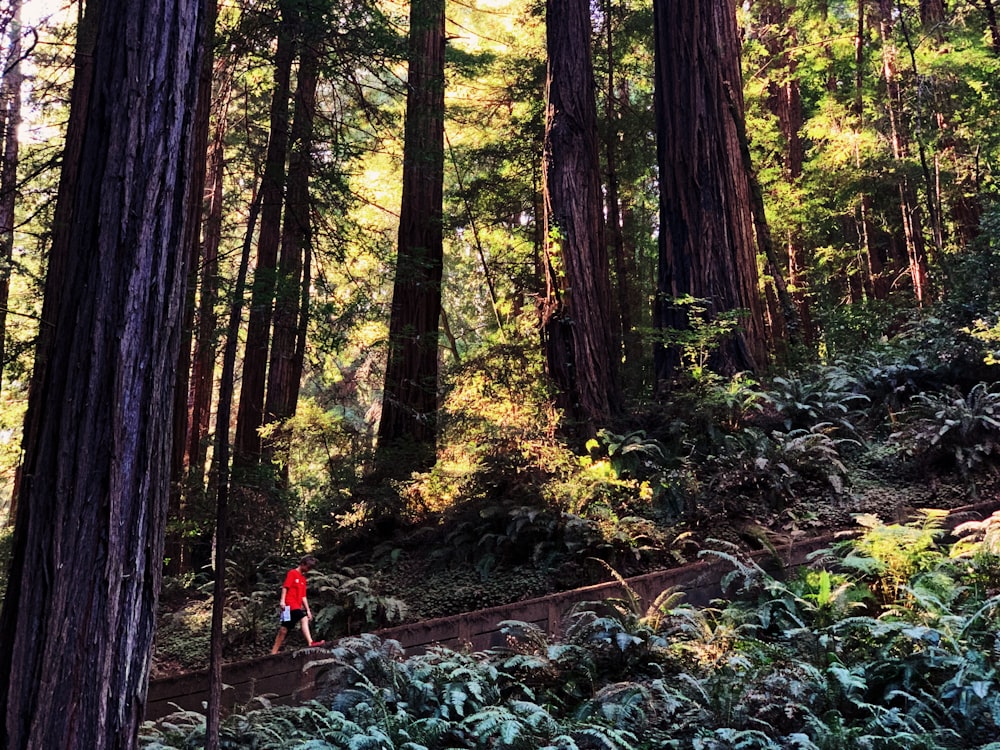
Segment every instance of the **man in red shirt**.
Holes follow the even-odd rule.
[[[311,556],[305,556],[300,561],[298,566],[287,573],[281,590],[280,602],[281,612],[281,623],[271,653],[278,653],[287,634],[298,624],[308,645],[313,647],[325,645],[325,640],[313,641],[310,633],[309,622],[312,616],[306,594],[306,573],[315,567],[317,560]]]

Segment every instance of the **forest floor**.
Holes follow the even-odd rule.
[[[933,467],[910,465],[901,470],[874,460],[853,465],[847,487],[838,493],[818,482],[813,493],[797,493],[800,499],[784,506],[748,499],[721,499],[714,507],[706,503],[681,521],[665,523],[638,520],[616,544],[604,544],[596,554],[556,554],[557,546],[525,532],[519,539],[479,531],[484,508],[472,509],[427,523],[398,529],[374,541],[369,536],[342,547],[335,556],[321,556],[319,578],[310,580],[310,600],[314,613],[323,613],[314,625],[314,637],[333,637],[376,627],[378,618],[390,617],[413,621],[480,609],[609,580],[613,572],[628,576],[695,562],[700,551],[721,540],[752,550],[857,527],[853,516],[870,513],[886,523],[912,522],[920,509],[951,509],[1000,498],[1000,476],[989,470],[972,478],[935,471]],[[162,597],[152,677],[161,677],[207,666],[212,599],[203,590],[167,587]],[[268,654],[274,633],[278,578],[283,571],[263,572],[252,590],[232,593],[227,609],[225,660],[236,661]],[[540,526],[538,514],[509,508],[502,512],[523,514],[523,523]],[[354,603],[354,615],[341,606],[346,596]],[[289,647],[302,639],[297,632],[289,637]],[[564,553],[568,543],[564,537],[559,548]],[[368,616],[368,626],[358,624]]]

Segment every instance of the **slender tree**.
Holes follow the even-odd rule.
[[[392,300],[385,381],[375,469],[382,475],[403,474],[431,467],[436,457],[438,356],[443,249],[442,210],[444,157],[444,94],[445,0],[413,0],[411,4],[402,198],[398,236],[397,263]]]
[[[724,372],[758,369],[767,358],[750,209],[749,185],[740,152],[736,121],[744,116],[735,7],[725,0],[656,0],[654,4],[657,147],[660,176],[660,216],[658,289],[654,309],[654,324],[661,329],[683,329],[688,326],[687,313],[674,302],[687,296],[706,301],[708,315],[743,310],[742,329],[721,346],[714,359],[714,368]],[[678,361],[672,348],[661,346],[655,351],[656,380],[663,386],[673,378]],[[733,92],[731,103],[727,87]]]
[[[66,161],[57,212],[73,229],[55,234],[45,296],[42,347],[30,396],[24,463],[7,590],[0,621],[0,744],[8,750],[132,748],[144,713],[145,686],[155,624],[170,473],[171,410],[186,271],[184,245],[194,116],[205,13],[201,0],[103,0],[87,4],[82,48],[92,52],[72,96]]]
[[[261,190],[261,210],[256,262],[253,279],[234,451],[234,471],[240,471],[256,466],[262,455],[260,429],[263,424],[264,402],[277,264],[281,233],[281,218],[285,185],[289,135],[289,104],[292,68],[295,57],[295,41],[299,28],[299,4],[292,0],[279,0],[281,16],[274,59],[274,88],[272,94],[269,137]]]
[[[318,34],[313,33],[303,38],[300,50],[291,138],[284,217],[276,291],[272,337],[265,408],[265,423],[281,423],[295,414],[299,386],[302,376],[302,360],[296,356],[300,317],[305,315],[302,298],[309,285],[309,279],[303,277],[303,258],[312,240],[309,187],[321,41]],[[305,25],[313,29],[322,29],[321,18],[307,20]],[[265,447],[265,453],[273,454],[273,443]]]
[[[905,117],[900,78],[898,70],[898,51],[894,39],[895,26],[900,19],[893,0],[879,0],[879,34],[882,44],[882,74],[886,89],[886,109],[889,119],[892,156],[900,165],[909,158],[911,141],[909,127]],[[929,301],[929,266],[923,228],[922,213],[915,188],[905,169],[900,169],[896,186],[899,197],[899,209],[904,235],[910,275],[914,294],[919,305]]]
[[[176,575],[185,568],[185,551],[180,530],[175,523],[182,519],[183,488],[186,471],[186,451],[189,419],[188,398],[194,337],[194,323],[202,244],[201,231],[204,203],[203,199],[206,180],[206,157],[210,125],[213,82],[213,67],[212,42],[210,38],[205,45],[206,53],[202,60],[193,138],[194,158],[190,189],[192,198],[188,202],[187,236],[184,241],[189,254],[187,292],[185,300],[182,334],[177,366],[177,386],[174,393],[174,416],[171,467],[170,517],[176,525],[168,531],[166,545],[168,572]],[[217,0],[206,0],[207,27],[213,34],[217,13]]]
[[[0,54],[0,377],[5,363],[5,335],[13,256],[19,146],[18,131],[21,119],[21,81],[22,31],[20,21],[21,0],[13,0],[9,5],[9,18],[6,28],[9,43],[6,54]],[[0,28],[0,39],[4,30]]]
[[[546,230],[546,296],[542,319],[549,373],[560,390],[559,400],[567,415],[593,429],[619,411],[620,402],[615,363],[621,359],[621,346],[613,335],[608,251],[605,243],[594,76],[592,63],[590,6],[586,0],[551,0],[547,3],[546,38],[548,56],[547,105],[543,174]]]

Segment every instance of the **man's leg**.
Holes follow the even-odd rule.
[[[307,645],[312,643],[312,639],[309,626],[309,618],[304,616],[300,622],[301,630],[307,644]]]
[[[279,627],[274,644],[271,651],[271,654],[277,654],[289,630],[283,625]]]
[[[305,638],[307,645],[312,646],[320,646],[325,644],[325,641],[313,641],[311,635],[309,625],[309,617],[304,617],[301,621],[301,627],[303,635]]]

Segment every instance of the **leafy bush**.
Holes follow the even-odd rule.
[[[820,422],[831,422],[851,433],[856,429],[847,417],[871,399],[861,391],[861,383],[842,367],[833,366],[821,369],[814,377],[777,377],[772,380],[772,385],[765,395],[766,400],[782,420],[786,430],[807,429]]]
[[[997,384],[978,383],[965,395],[953,387],[940,392],[920,393],[912,397],[908,423],[891,436],[907,453],[922,458],[950,462],[964,476],[1000,452],[1000,391]]]
[[[313,627],[315,633],[327,637],[390,626],[404,621],[409,616],[409,606],[400,599],[380,594],[369,577],[356,575],[348,568],[336,573],[316,574],[310,578],[310,586],[319,593],[313,599],[324,604],[316,613]]]

